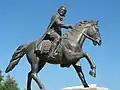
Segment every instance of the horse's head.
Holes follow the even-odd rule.
[[[84,36],[86,36],[89,39],[92,40],[94,45],[97,45],[98,44],[98,45],[101,45],[101,36],[100,37],[99,28],[98,28],[98,21],[93,21],[92,19],[91,21],[81,21],[79,24],[76,25],[77,31],[79,31],[82,32],[84,34]],[[83,30],[84,30],[84,31]],[[83,31],[83,32],[82,31]]]

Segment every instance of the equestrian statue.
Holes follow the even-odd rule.
[[[46,63],[53,64],[60,64],[60,67],[64,68],[65,67],[70,68],[68,67],[73,66],[75,69],[82,83],[85,88],[89,87],[89,86],[86,81],[84,75],[80,61],[81,58],[86,58],[89,64],[91,69],[89,72],[89,73],[92,77],[96,77],[96,66],[93,61],[90,57],[88,53],[84,51],[83,50],[82,48],[85,41],[87,39],[91,40],[95,46],[98,45],[100,46],[102,41],[101,38],[98,25],[98,21],[93,20],[81,21],[78,23],[73,27],[70,25],[64,24],[63,20],[67,11],[66,7],[62,6],[58,9],[58,10],[56,15],[52,17],[50,24],[48,26],[47,30],[43,36],[39,39],[28,44],[26,44],[20,45],[14,53],[10,62],[5,71],[7,73],[13,69],[18,63],[23,56],[26,55],[27,59],[31,66],[31,70],[28,74],[27,86],[27,90],[31,90],[31,83],[32,79],[34,79],[38,85],[41,90],[46,90],[45,87],[39,79],[38,76],[38,72],[44,67]],[[68,31],[66,33],[62,34],[61,31],[62,28],[68,29]]]

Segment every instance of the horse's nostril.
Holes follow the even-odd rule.
[[[97,39],[96,42],[98,45],[101,45],[102,42],[101,39]]]

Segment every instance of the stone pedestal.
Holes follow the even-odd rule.
[[[61,90],[110,90],[110,89],[102,87],[97,87],[96,84],[92,84],[88,86],[90,87],[89,88],[85,88],[82,86],[77,86],[71,87],[67,87]]]

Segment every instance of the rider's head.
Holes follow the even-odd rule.
[[[60,15],[61,16],[65,16],[65,15],[67,11],[66,7],[62,6],[58,9],[59,16]]]

